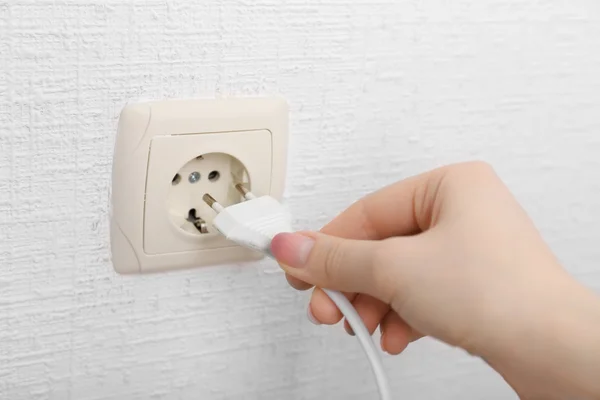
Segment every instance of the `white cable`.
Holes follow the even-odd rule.
[[[225,208],[207,193],[204,197],[205,202],[210,205],[217,215],[213,221],[213,226],[223,235],[230,240],[242,246],[256,250],[274,259],[270,249],[271,240],[279,233],[292,232],[290,215],[277,200],[269,196],[256,197],[241,185],[235,186],[242,194],[247,201],[236,204]],[[324,289],[325,292],[336,305],[348,322],[359,341],[371,365],[378,387],[381,400],[391,400],[391,394],[386,374],[378,351],[368,331],[359,315],[348,299],[340,292]]]
[[[356,310],[347,298],[341,292],[323,289],[328,296],[336,305],[341,312],[345,317],[359,341],[370,363],[378,386],[381,400],[391,400],[391,393],[386,373],[377,349],[372,339],[370,334]]]

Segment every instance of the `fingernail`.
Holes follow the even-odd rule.
[[[344,327],[347,333],[352,336],[355,336],[355,334],[352,328],[347,321],[348,320],[345,320],[344,325]]]
[[[315,243],[314,239],[304,235],[295,233],[281,233],[274,237],[271,244],[271,250],[273,254],[279,262],[293,268],[301,268],[306,264],[310,253]]]
[[[383,334],[380,338],[380,346],[382,351],[388,354],[389,354],[385,348],[384,343],[384,337]]]
[[[307,317],[311,323],[312,323],[315,325],[321,325],[321,324],[314,316],[311,309],[310,304],[309,307],[307,309]]]

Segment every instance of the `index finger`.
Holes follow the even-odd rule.
[[[432,218],[437,192],[449,167],[442,167],[398,182],[372,193],[357,201],[321,229],[323,233],[348,239],[363,240],[380,240],[391,237],[416,234],[428,228]]]
[[[443,171],[436,170],[407,179],[386,187],[363,198],[352,205],[321,229],[322,233],[347,239],[360,240],[378,240],[394,236],[416,233],[420,231],[416,209],[417,199],[427,195],[431,191],[426,189],[431,186],[435,187],[443,175]],[[313,312],[319,321],[327,323],[337,323],[343,316],[334,304],[321,289],[315,288],[312,296]],[[288,277],[290,284],[306,289],[309,285],[292,277]],[[352,302],[357,294],[353,293],[343,293]]]

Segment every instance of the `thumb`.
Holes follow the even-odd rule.
[[[271,243],[271,251],[287,273],[301,280],[320,287],[347,292],[357,292],[370,294],[384,301],[393,298],[394,281],[391,268],[386,268],[385,254],[382,250],[384,241],[367,241],[343,239],[318,233],[283,233],[276,236]]]

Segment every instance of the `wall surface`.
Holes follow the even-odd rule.
[[[452,0],[317,0],[182,0],[178,1],[74,0],[0,0],[0,399],[32,399],[376,399],[374,383],[359,345],[339,328],[314,327],[305,320],[306,293],[295,293],[271,264],[236,265],[141,277],[117,277],[109,263],[108,210],[112,148],[118,114],[125,103],[139,98],[154,99],[279,93],[290,101],[292,135],[287,196],[298,228],[318,228],[360,195],[399,179],[448,162],[476,158],[490,161],[526,207],[562,261],[582,281],[600,291],[600,4],[595,0]],[[516,399],[501,379],[478,360],[433,341],[421,341],[401,356],[385,359],[397,399]]]

